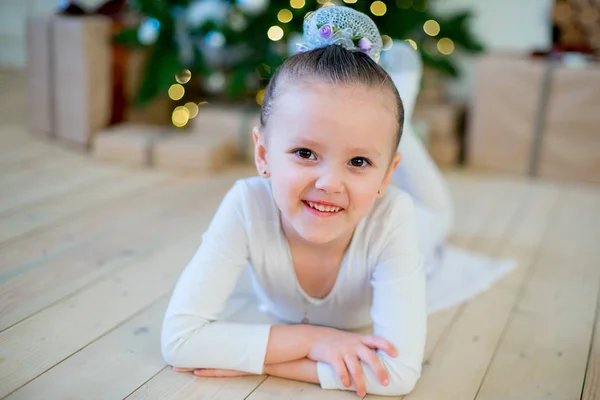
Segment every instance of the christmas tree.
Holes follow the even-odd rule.
[[[173,101],[189,99],[191,86],[196,88],[194,101],[213,98],[232,100],[255,98],[260,104],[262,91],[277,68],[288,56],[295,53],[295,45],[300,42],[304,17],[315,9],[332,5],[345,5],[367,14],[375,21],[382,35],[385,50],[393,46],[393,40],[407,40],[421,55],[425,65],[453,77],[459,73],[452,55],[456,48],[469,53],[482,51],[482,47],[469,31],[469,13],[465,12],[449,17],[436,16],[426,0],[402,0],[390,1],[354,0],[335,1],[315,0],[132,0],[129,5],[132,11],[140,17],[139,23],[129,27],[118,34],[118,40],[129,45],[147,47],[150,53],[138,99],[141,104],[168,92]],[[181,86],[190,81],[192,76],[196,85]]]

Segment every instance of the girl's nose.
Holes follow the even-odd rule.
[[[343,192],[343,173],[336,168],[332,167],[324,167],[319,172],[320,174],[316,181],[315,185],[316,189],[323,191],[329,194],[339,193]]]

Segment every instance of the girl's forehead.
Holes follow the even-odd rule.
[[[307,85],[299,84],[281,94],[277,100],[272,119],[272,126],[280,140],[327,142],[332,140],[340,144],[381,147],[380,152],[384,152],[394,142],[398,123],[394,108],[396,105],[392,96],[364,86],[335,85],[320,83]]]
[[[358,84],[349,85],[345,84],[336,84],[321,82],[292,82],[287,85],[276,101],[274,115],[289,119],[297,119],[299,124],[309,122],[313,119],[323,120],[321,122],[343,123],[350,124],[355,123],[380,121],[384,123],[388,120],[396,121],[396,105],[393,97],[387,88],[373,88]]]

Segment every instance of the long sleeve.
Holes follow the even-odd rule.
[[[243,209],[243,185],[239,181],[226,195],[209,226],[197,251],[181,275],[176,285],[163,322],[161,344],[163,357],[168,364],[179,367],[194,368],[214,368],[231,369],[258,374],[262,373],[270,329],[270,324],[243,324],[221,321],[219,319],[243,269],[248,261],[248,242]]]
[[[426,337],[426,325],[427,321],[425,287],[425,275],[423,269],[423,260],[418,248],[414,224],[414,207],[411,199],[407,195],[396,200],[402,202],[399,213],[391,216],[397,224],[385,237],[377,263],[372,274],[373,300],[371,310],[374,335],[384,338],[394,344],[398,351],[398,356],[394,358],[379,350],[378,355],[389,375],[390,381],[388,386],[381,385],[373,371],[363,363],[363,368],[368,393],[382,395],[401,395],[411,392],[420,377]],[[318,373],[322,388],[329,389],[345,389],[335,371],[328,364],[318,363]]]

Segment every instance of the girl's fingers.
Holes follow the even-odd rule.
[[[173,370],[176,372],[190,372],[194,371],[194,368],[185,368],[173,367]]]
[[[357,354],[361,360],[371,368],[375,373],[379,380],[382,385],[387,386],[389,382],[389,376],[387,371],[384,367],[380,359],[374,351],[367,347],[361,347],[357,352]]]
[[[362,368],[356,356],[351,356],[349,355],[344,357],[344,360],[352,378],[355,384],[356,393],[360,396],[366,396],[366,387],[363,374]]]
[[[362,343],[368,347],[372,349],[378,349],[382,350],[392,357],[397,357],[397,351],[391,343],[384,339],[379,337],[373,336],[362,336]]]
[[[248,375],[247,373],[239,371],[222,369],[194,369],[194,375],[202,377],[234,377]]]
[[[332,366],[337,374],[339,376],[341,381],[345,387],[350,387],[351,385],[351,381],[349,375],[348,370],[345,363],[343,359],[338,359]]]

